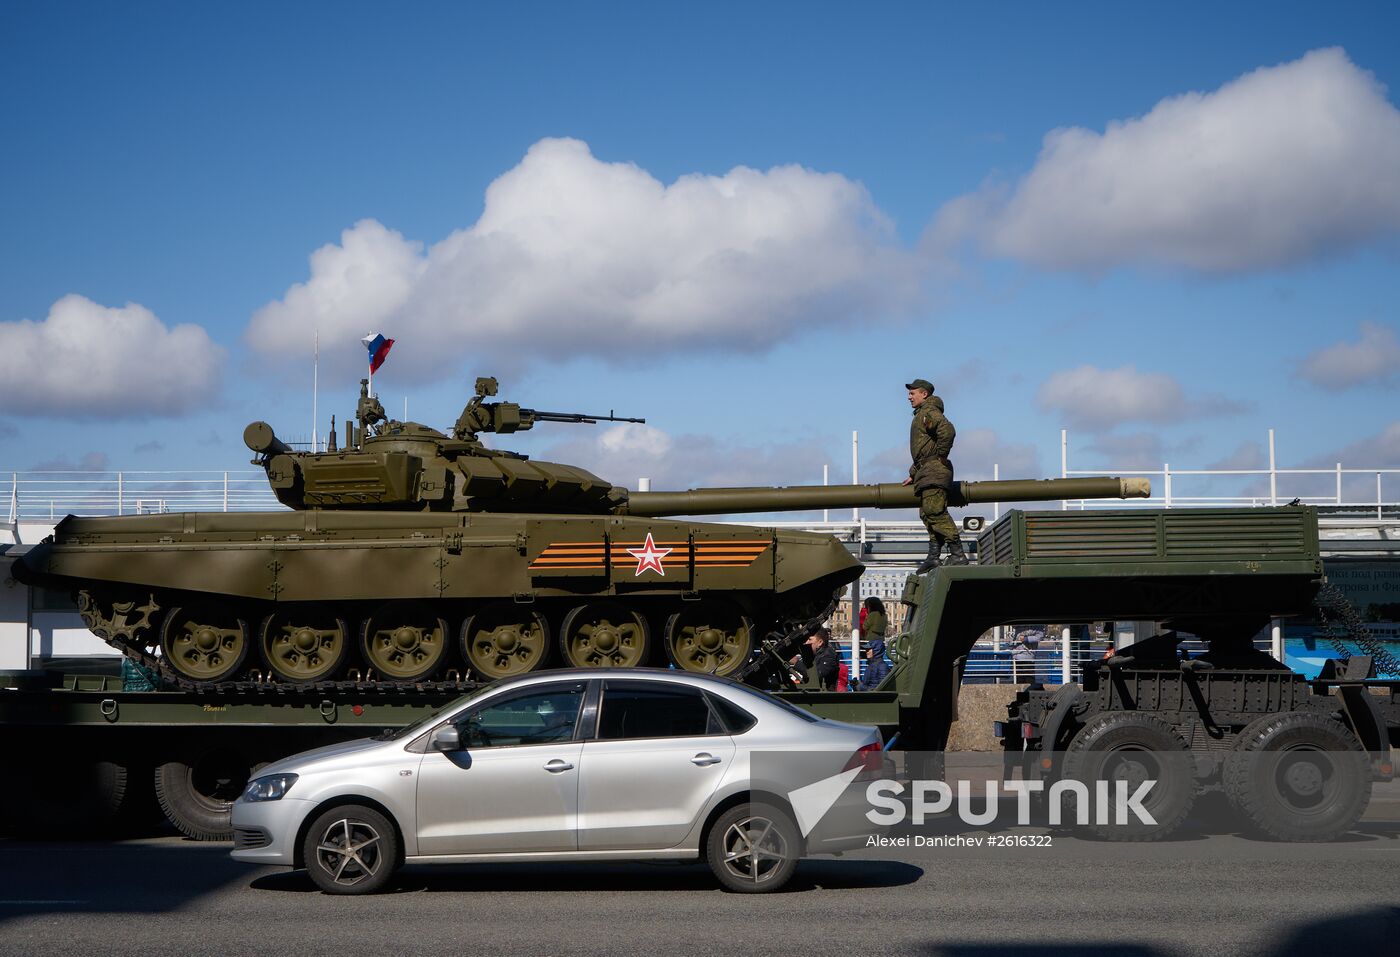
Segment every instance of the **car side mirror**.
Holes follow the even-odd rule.
[[[446,753],[460,751],[462,747],[459,730],[454,726],[446,725],[435,730],[430,739],[430,746],[432,750]]]

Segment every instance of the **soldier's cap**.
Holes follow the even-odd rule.
[[[906,384],[905,388],[910,390],[915,389],[922,389],[930,394],[934,393],[934,385],[926,379],[918,378]]]

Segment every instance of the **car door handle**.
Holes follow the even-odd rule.
[[[544,769],[552,773],[559,773],[573,769],[574,765],[561,759],[556,758],[548,762],[544,765]]]
[[[692,763],[698,766],[706,766],[720,763],[723,759],[708,753],[703,752],[696,755],[691,759]]]

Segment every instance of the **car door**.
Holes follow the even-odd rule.
[[[584,743],[579,796],[579,850],[659,849],[673,847],[683,840],[717,788],[733,758],[736,746],[700,689],[679,682],[632,679],[605,679],[599,708],[596,737]]]
[[[417,790],[417,826],[420,855],[569,851],[575,850],[581,741],[576,740],[587,682],[572,682],[532,686],[486,701],[455,716],[451,722],[458,730],[463,749],[450,753],[428,751],[420,763]]]

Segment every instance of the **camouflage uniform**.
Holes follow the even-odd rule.
[[[921,500],[920,517],[931,535],[930,556],[935,559],[944,541],[950,544],[950,558],[961,557],[959,531],[947,511],[947,497],[954,480],[954,469],[948,457],[955,440],[956,430],[944,413],[944,404],[939,396],[929,395],[913,412],[910,435],[911,466],[909,475]]]

